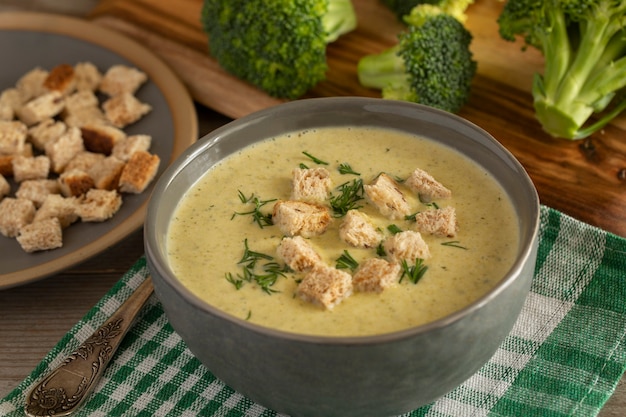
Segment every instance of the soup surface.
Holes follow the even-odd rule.
[[[186,194],[179,204],[169,226],[167,248],[172,269],[183,284],[199,297],[220,309],[242,319],[265,326],[295,333],[340,336],[360,336],[392,332],[427,323],[448,315],[468,305],[489,291],[511,267],[518,249],[519,233],[514,209],[504,190],[480,167],[457,152],[427,139],[392,130],[355,127],[308,130],[264,140],[228,157],[210,169]],[[452,238],[422,234],[432,255],[422,263],[428,268],[416,284],[405,278],[380,293],[356,292],[329,311],[296,296],[296,288],[303,276],[294,272],[279,276],[267,292],[256,283],[242,281],[239,287],[233,284],[243,275],[242,259],[246,243],[249,251],[271,256],[274,260],[260,259],[258,264],[281,261],[276,254],[277,247],[284,236],[276,225],[254,222],[254,211],[267,219],[276,200],[288,200],[291,193],[292,170],[303,164],[310,168],[319,167],[311,157],[324,161],[333,181],[332,196],[338,193],[336,187],[359,177],[368,185],[381,171],[400,179],[405,178],[416,168],[422,168],[453,192],[451,197],[434,203],[438,207],[454,206],[459,232]],[[310,238],[309,242],[330,267],[346,250],[357,262],[376,256],[376,250],[350,247],[337,236],[341,218],[333,218],[328,230],[320,236]],[[358,204],[386,236],[390,236],[389,224],[404,230],[411,229],[411,220],[390,220],[381,216],[374,206],[362,199]],[[412,213],[432,208],[406,190],[402,189],[412,209]],[[347,164],[360,175],[339,173],[340,164]]]

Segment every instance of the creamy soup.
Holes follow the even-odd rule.
[[[372,335],[397,331],[439,319],[467,306],[490,290],[511,267],[519,245],[519,232],[514,209],[504,190],[479,166],[448,147],[398,131],[357,127],[308,130],[262,141],[228,157],[210,169],[186,194],[179,204],[169,226],[167,250],[172,269],[183,284],[208,303],[235,316],[260,325],[295,333],[340,336]],[[399,179],[406,178],[416,167],[424,170],[453,192],[451,198],[434,202],[439,208],[450,206],[455,208],[458,227],[457,235],[451,238],[422,234],[432,256],[422,263],[428,268],[416,284],[405,278],[380,293],[356,292],[329,311],[296,296],[296,288],[302,277],[294,272],[279,276],[267,292],[254,282],[234,283],[243,273],[241,261],[246,242],[249,250],[274,257],[257,263],[280,262],[275,250],[284,236],[276,225],[255,222],[252,212],[256,211],[264,218],[270,214],[275,200],[288,200],[291,193],[292,170],[302,164],[310,168],[318,167],[312,157],[325,162],[335,187],[359,177],[368,185],[381,171]],[[376,250],[351,248],[337,236],[341,218],[334,218],[324,235],[310,238],[310,243],[328,265],[333,266],[345,250],[358,262],[376,255]],[[381,216],[373,206],[362,199],[359,204],[385,235],[390,237],[389,224],[406,231],[411,228],[411,220],[390,220]],[[431,208],[402,188],[414,212]],[[338,166],[348,164],[357,175],[339,173]],[[259,204],[255,207],[253,195]]]

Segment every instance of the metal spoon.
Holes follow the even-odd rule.
[[[66,416],[78,410],[99,380],[118,347],[145,303],[153,292],[153,285],[150,275],[118,309],[109,320],[98,329],[56,368],[30,390],[27,396],[24,410],[27,416],[35,417],[58,416]]]

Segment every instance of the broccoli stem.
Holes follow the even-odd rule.
[[[359,62],[357,71],[360,84],[366,87],[380,89],[391,87],[398,87],[404,85],[408,86],[409,82],[404,60],[398,53],[400,49],[399,45],[396,45],[378,54],[373,54],[363,57]]]
[[[322,24],[326,34],[326,42],[330,43],[335,41],[342,35],[355,29],[357,25],[357,17],[351,0],[329,0],[327,11],[322,18]]]

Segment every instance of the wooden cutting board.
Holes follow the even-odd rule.
[[[542,68],[543,58],[534,50],[522,51],[520,43],[506,42],[499,37],[496,20],[503,3],[497,0],[477,0],[469,9],[467,25],[474,37],[472,48],[479,66],[470,101],[461,111],[461,115],[489,132],[515,155],[526,168],[537,188],[542,203],[586,222],[626,237],[626,117],[621,117],[590,139],[575,142],[552,138],[543,131],[534,116],[530,91],[533,74]],[[200,20],[201,0],[102,0],[89,16],[96,22],[124,33],[146,45],[170,65],[188,87],[195,100],[229,117],[236,118],[281,102],[225,73],[208,54],[208,40],[201,27]],[[343,96],[360,96],[379,97],[378,92],[360,87],[356,75],[356,64],[361,56],[381,51],[394,44],[402,27],[392,14],[376,0],[353,0],[359,21],[359,27],[328,47],[329,72],[327,78],[312,90],[306,97]]]

